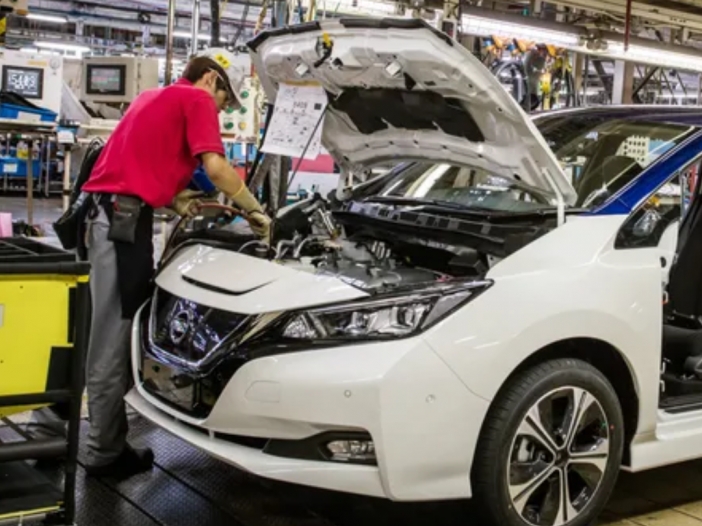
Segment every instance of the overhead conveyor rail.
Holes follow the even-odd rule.
[[[75,491],[81,403],[84,384],[84,357],[89,335],[89,264],[76,262],[74,255],[27,238],[0,238],[0,417],[22,437],[22,441],[0,444],[0,521],[46,515],[51,524],[73,524],[75,512]],[[35,440],[6,417],[11,415],[50,405],[69,422],[65,438]],[[25,460],[63,458],[65,478],[62,489],[56,488]]]

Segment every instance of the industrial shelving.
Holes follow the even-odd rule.
[[[8,427],[14,430],[21,439],[0,443],[0,522],[21,520],[39,516],[48,524],[72,525],[74,521],[77,460],[81,406],[84,383],[84,358],[89,336],[89,264],[76,261],[74,255],[28,238],[2,238],[0,242],[0,351],[0,415]],[[67,432],[62,438],[35,439],[6,417],[45,406],[53,406],[67,421]],[[62,459],[64,479],[61,489],[27,462],[27,460]],[[42,330],[31,330],[37,320],[41,320]]]

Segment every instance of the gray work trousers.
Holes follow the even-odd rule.
[[[118,282],[117,259],[114,244],[108,240],[109,221],[102,207],[96,219],[88,220],[87,238],[88,255],[91,265],[90,284],[92,300],[92,319],[91,334],[86,363],[86,382],[90,425],[87,443],[88,449],[88,463],[92,465],[105,465],[115,460],[125,448],[128,425],[124,397],[128,389],[130,377],[130,339],[131,321],[123,320]],[[65,424],[47,408],[33,412],[34,425],[38,427],[33,434],[37,439],[65,433]]]
[[[95,219],[88,221],[87,244],[91,270],[90,283],[92,299],[92,326],[86,366],[86,377],[90,426],[87,443],[89,456],[88,463],[92,465],[102,465],[112,462],[121,454],[125,446],[128,427],[124,397],[129,386],[130,376],[130,341],[131,321],[122,319],[122,314],[116,251],[113,243],[108,240],[109,220],[101,206]]]

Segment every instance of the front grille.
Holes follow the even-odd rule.
[[[241,328],[247,319],[247,316],[207,307],[172,295],[159,288],[155,294],[151,320],[151,343],[168,354],[194,364],[202,361],[220,346],[230,342],[235,336],[237,329]]]
[[[141,322],[143,342],[143,351],[141,361],[141,378],[145,389],[151,394],[176,409],[196,418],[207,418],[225,387],[236,371],[245,361],[234,352],[237,337],[247,324],[247,316],[203,306],[168,293],[160,288],[154,295],[150,312],[144,312]]]

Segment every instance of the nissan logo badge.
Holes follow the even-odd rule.
[[[189,311],[181,310],[173,316],[170,322],[169,329],[169,335],[172,342],[177,345],[181,343],[184,340],[191,328],[192,322],[192,315]]]

